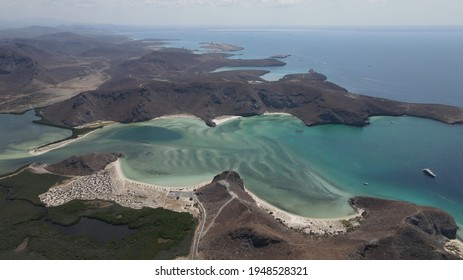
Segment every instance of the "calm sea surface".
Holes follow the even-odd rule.
[[[448,125],[434,121],[409,117],[373,117],[371,125],[361,128],[338,125],[307,127],[298,119],[290,116],[266,116],[238,119],[214,128],[207,127],[202,121],[193,119],[164,119],[129,125],[118,124],[101,129],[85,138],[66,147],[35,157],[28,155],[28,149],[68,136],[70,131],[32,124],[33,111],[23,115],[0,115],[0,129],[10,133],[0,135],[0,173],[5,173],[30,162],[55,162],[71,156],[98,151],[123,152],[126,156],[122,162],[124,171],[129,178],[159,185],[184,186],[202,182],[225,170],[237,170],[243,178],[247,187],[260,197],[285,210],[305,216],[320,217],[334,217],[353,213],[346,201],[354,195],[365,195],[409,201],[423,205],[432,205],[448,211],[463,225],[463,125]],[[399,32],[341,31],[217,32],[203,31],[195,33],[178,31],[135,33],[134,37],[176,38],[182,40],[170,42],[175,46],[198,48],[198,42],[209,41],[232,43],[246,48],[239,57],[266,57],[277,54],[292,54],[285,61],[288,65],[281,68],[271,68],[272,72],[267,78],[275,79],[287,73],[304,72],[311,68],[327,75],[329,79],[354,92],[406,101],[440,103],[463,106],[462,88],[463,72],[463,36],[458,32]],[[420,169],[430,167],[438,175],[435,179],[425,176]]]

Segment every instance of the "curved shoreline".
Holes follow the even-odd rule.
[[[87,136],[96,131],[100,128],[117,123],[112,121],[98,121],[82,125],[72,128],[73,129],[94,129],[88,132],[75,136],[73,135],[69,137],[47,144],[29,150],[29,155],[37,156],[59,148],[66,146]],[[46,125],[45,123],[41,125]]]
[[[232,116],[224,115],[226,116],[221,116],[214,119],[211,121],[217,126],[219,126],[225,123],[233,120],[242,118],[242,116]]]
[[[36,156],[44,154],[50,151],[58,149],[66,146],[74,142],[86,137],[92,133],[97,130],[94,130],[87,133],[80,135],[75,138],[69,139],[65,139],[58,141],[54,143],[46,144],[46,145],[29,150],[29,154],[33,156]]]
[[[88,136],[100,128],[111,125],[121,123],[110,121],[99,121],[74,127],[75,129],[92,128],[96,128],[96,129],[71,139],[67,138],[51,143],[38,147],[29,150],[29,154],[33,156],[41,155],[53,150],[61,148],[71,144]],[[184,113],[180,114],[165,115],[151,119],[150,121],[160,120],[165,119],[176,119],[180,118],[189,119],[201,120],[207,124],[204,120],[199,117],[192,114]],[[244,116],[235,116],[226,115],[220,116],[212,120],[216,127],[225,123],[236,119],[245,118]],[[281,112],[266,112],[262,114],[262,116],[269,115],[287,115],[296,117],[288,113]]]
[[[361,212],[353,215],[336,218],[322,219],[313,218],[301,216],[284,211],[259,198],[254,194],[253,197],[259,205],[260,207],[265,209],[269,212],[272,212],[274,217],[283,221],[290,227],[302,228],[308,224],[321,221],[325,222],[328,221],[332,222],[337,221],[338,226],[340,221],[343,221],[358,218],[361,214]],[[202,118],[189,114],[176,114],[174,115],[167,115],[151,119],[153,120],[174,118],[183,118],[200,120]],[[215,119],[217,126],[230,121],[241,118],[246,118],[243,116],[222,116]],[[149,184],[154,187],[166,190],[166,188],[173,191],[188,190],[198,187],[207,183],[207,181],[192,187],[177,188],[160,186]],[[284,115],[291,116],[300,120],[299,118],[288,113],[282,112],[266,112],[261,115]],[[47,151],[42,152],[44,153],[50,150],[56,149],[69,144],[80,139],[80,137],[71,141],[55,147],[50,147]],[[146,184],[128,178],[121,172],[125,180],[135,184]],[[83,135],[87,136],[88,134]]]
[[[179,114],[173,114],[165,115],[157,117],[156,117],[150,120],[151,121],[164,119],[168,119],[172,118],[173,119],[184,118],[191,119],[202,120],[202,119],[195,115],[187,113],[181,113]]]
[[[365,211],[364,209],[354,208],[356,213],[351,215],[334,218],[314,218],[302,216],[288,212],[275,206],[260,198],[245,187],[245,191],[256,201],[257,206],[258,206],[276,219],[284,224],[289,228],[300,230],[305,233],[310,234],[323,235],[328,234],[333,235],[346,233],[348,229],[346,225],[348,224],[353,227],[357,227],[363,219],[362,215]]]
[[[97,130],[97,129],[78,136],[76,138],[68,139],[68,138],[52,143],[48,144],[29,150],[29,154],[35,156],[40,155],[59,148],[66,146],[87,136]],[[173,118],[182,118],[199,120],[203,121],[206,125],[210,126],[205,120],[195,115],[187,113],[183,113],[179,114],[165,115],[157,117],[147,121],[152,121],[157,120]],[[223,115],[213,119],[212,122],[215,126],[219,126],[230,121],[237,119],[249,117],[248,116],[230,115]],[[88,128],[92,128],[97,126],[101,126],[103,127],[114,124],[120,124],[119,122],[111,121],[98,121],[74,127],[76,129]],[[265,112],[255,116],[282,115],[291,116],[298,119],[303,122],[305,121],[291,113],[281,112]],[[390,117],[399,117],[401,116],[380,115],[376,115],[368,118],[368,124],[371,118]],[[434,119],[428,117],[424,117],[408,115],[403,115],[406,116],[427,119],[434,120],[442,122],[442,121]],[[453,123],[445,123],[451,125],[456,125]]]
[[[91,175],[78,177],[61,185],[52,188],[40,196],[41,201],[48,206],[58,206],[73,200],[103,200],[115,202],[123,206],[138,209],[145,207],[155,208],[160,207],[179,212],[188,212],[197,217],[199,213],[199,207],[195,203],[195,190],[211,183],[213,179],[185,187],[173,187],[163,186],[137,181],[129,178],[124,174],[119,158],[103,170]],[[346,222],[356,227],[362,219],[363,209],[355,209],[357,213],[352,215],[341,217],[324,219],[299,216],[288,212],[270,204],[245,188],[246,192],[255,200],[256,205],[290,228],[298,230],[308,234],[331,235],[341,234],[347,231]]]

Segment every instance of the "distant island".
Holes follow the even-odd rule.
[[[219,174],[210,182],[188,188],[170,189],[132,181],[121,173],[120,153],[96,153],[88,155],[77,155],[53,164],[32,164],[0,178],[0,197],[4,202],[0,216],[1,227],[0,258],[14,258],[141,259],[186,257],[208,259],[462,259],[460,243],[456,241],[457,224],[450,215],[439,209],[414,205],[409,203],[362,197],[351,198],[350,203],[357,211],[355,215],[334,220],[299,217],[272,207],[248,191],[238,173],[229,170]],[[202,48],[215,51],[198,54],[186,49],[165,47],[159,40],[134,40],[121,36],[93,36],[47,29],[41,37],[3,38],[0,47],[0,113],[21,113],[34,107],[43,124],[73,129],[75,137],[114,122],[125,123],[141,122],[168,115],[185,114],[196,116],[212,127],[217,125],[224,116],[252,116],[273,113],[291,114],[310,126],[325,124],[367,125],[371,116],[398,116],[407,115],[432,119],[451,124],[463,123],[463,108],[443,105],[407,103],[355,94],[329,81],[326,76],[314,70],[285,76],[276,82],[262,79],[267,70],[238,70],[212,72],[223,67],[279,67],[286,64],[280,60],[289,56],[283,54],[261,59],[231,59],[230,55],[222,52],[239,51],[242,47],[221,43],[202,43]],[[72,226],[88,227],[87,223],[100,223],[122,233],[113,240],[95,241],[96,236],[70,237],[65,231]],[[36,152],[48,152],[46,146]],[[145,246],[146,237],[152,246]],[[60,147],[55,142],[51,148]]]

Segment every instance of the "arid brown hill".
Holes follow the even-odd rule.
[[[123,156],[119,153],[95,153],[82,156],[73,156],[61,162],[47,165],[45,168],[49,171],[53,173],[61,175],[74,176],[80,176],[89,175],[94,173],[105,168],[108,164],[113,162]]]
[[[463,122],[463,109],[439,105],[411,104],[353,94],[338,86],[326,81],[326,77],[313,71],[308,73],[287,75],[279,81],[267,82],[259,77],[267,72],[263,70],[241,70],[222,72],[212,72],[220,67],[278,67],[286,64],[274,58],[258,59],[237,59],[227,54],[215,53],[196,54],[184,49],[162,48],[163,41],[157,40],[134,41],[124,37],[84,35],[67,32],[60,32],[21,39],[3,39],[0,43],[0,112],[18,112],[54,104],[43,110],[43,115],[51,121],[60,125],[75,126],[99,120],[126,122],[142,121],[166,114],[189,113],[202,118],[210,126],[213,118],[223,115],[257,115],[266,112],[287,112],[299,117],[308,125],[328,123],[343,123],[353,125],[365,125],[368,117],[376,115],[410,115],[430,118],[450,123]]]
[[[197,190],[197,196],[205,211],[202,216],[204,220],[204,225],[198,234],[202,234],[197,250],[199,258],[210,259],[457,259],[457,256],[444,251],[444,243],[450,239],[455,239],[457,227],[453,218],[448,214],[439,209],[417,206],[409,203],[362,197],[357,197],[351,200],[352,204],[365,210],[360,226],[349,230],[345,235],[328,235],[324,236],[308,235],[288,228],[256,205],[255,201],[245,192],[241,178],[234,172],[225,172],[215,177],[210,184]]]
[[[126,123],[144,121],[164,115],[183,113],[189,113],[200,117],[209,125],[213,125],[212,120],[218,116],[227,115],[249,116],[262,114],[266,112],[284,112],[289,113],[301,119],[308,125],[331,123],[339,123],[362,126],[366,124],[369,116],[390,115],[394,116],[407,115],[430,118],[449,123],[463,123],[463,109],[450,106],[405,103],[353,94],[338,86],[324,80],[323,76],[317,73],[287,76],[279,81],[271,82],[263,82],[255,76],[256,72],[240,71],[222,73],[190,75],[188,79],[179,76],[172,81],[143,81],[135,82],[131,79],[115,81],[110,81],[111,87],[104,85],[98,90],[84,93],[63,102],[55,104],[41,111],[44,117],[54,123],[72,127],[100,120]]]
[[[27,86],[31,84],[34,79],[38,82],[50,83],[54,80],[47,74],[45,69],[41,66],[37,60],[33,58],[36,55],[30,55],[34,50],[29,49],[20,44],[16,44],[14,47],[10,46],[0,46],[0,86],[2,90],[12,92],[20,90],[27,90]],[[36,50],[38,56],[43,54]],[[43,55],[46,55],[44,51]]]
[[[2,32],[0,32],[0,112],[19,112],[33,108],[46,106],[72,97],[84,91],[95,89],[106,80],[109,79],[111,65],[119,63],[135,55],[141,56],[151,51],[145,47],[152,45],[130,40],[126,37],[98,35],[81,35],[69,32],[63,32],[48,34],[55,29],[32,28],[26,32],[26,36],[21,38],[1,39]],[[39,36],[31,36],[28,31],[38,30],[38,34],[45,33]],[[96,54],[100,50],[104,50],[99,56],[91,55],[93,49]]]

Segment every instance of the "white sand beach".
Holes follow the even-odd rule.
[[[202,119],[192,114],[184,113],[180,114],[165,115],[151,119],[154,120],[164,119],[175,118],[180,118],[195,119],[202,120]]]
[[[356,209],[357,213],[349,216],[329,219],[322,219],[305,217],[290,213],[276,207],[261,199],[245,188],[246,192],[256,201],[257,205],[273,216],[276,219],[280,221],[290,228],[296,229],[308,234],[325,235],[334,235],[347,233],[348,227],[354,228],[360,225],[362,218],[363,209]]]
[[[221,125],[227,122],[237,119],[242,118],[241,116],[233,116],[225,115],[216,118],[212,120],[215,124],[217,126]]]
[[[80,135],[76,138],[70,139],[65,140],[54,143],[48,144],[44,146],[36,148],[33,149],[29,151],[29,154],[36,156],[46,153],[53,150],[61,148],[79,140],[91,134],[94,130],[82,135]]]
[[[245,118],[241,116],[224,115],[216,118],[212,120],[216,125],[217,126],[230,121],[241,118]],[[287,115],[292,116],[291,114],[282,112],[266,112],[262,114],[265,115]]]
[[[282,115],[293,116],[292,114],[283,112],[265,112],[263,113],[264,117],[266,115]]]

